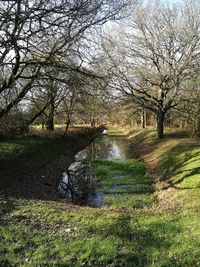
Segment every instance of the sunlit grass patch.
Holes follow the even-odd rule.
[[[200,188],[200,146],[192,144],[187,144],[183,145],[179,144],[171,148],[171,150],[162,157],[159,162],[159,165],[162,169],[164,173],[164,178],[170,185],[170,186],[181,190],[185,190],[185,194],[192,194],[191,190],[196,188]]]
[[[97,180],[100,184],[99,190],[104,191],[105,201],[105,205],[110,206],[114,205],[119,207],[121,206],[126,207],[141,208],[145,206],[150,206],[154,201],[153,191],[154,191],[152,178],[147,175],[144,164],[140,162],[133,160],[123,160],[125,161],[117,160],[112,161],[104,160],[91,160],[95,167],[95,173]]]
[[[126,135],[126,132],[120,127],[109,127],[108,130],[108,135],[113,135],[122,136]]]
[[[141,267],[146,266],[185,266],[198,266],[200,240],[199,239],[199,217],[193,215],[192,211],[183,214],[177,211],[161,212],[140,209],[136,210],[120,210],[107,208],[99,209],[72,209],[61,209],[56,207],[56,203],[49,203],[34,201],[16,201],[16,208],[5,215],[4,222],[1,226],[0,231],[1,235],[0,260],[1,266],[10,266],[14,265],[25,266],[33,266],[38,264],[46,266],[110,266],[137,266]]]
[[[65,266],[74,266],[89,265],[96,266],[113,264],[111,265],[115,266],[192,266],[198,258],[198,251],[199,241],[197,237],[198,231],[198,218],[194,218],[192,226],[190,216],[171,212],[167,213],[157,213],[148,211],[122,212],[107,209],[99,210],[92,209],[76,211],[77,210],[61,210],[57,208],[53,208],[43,203],[28,202],[16,212],[11,213],[7,218],[7,223],[1,233],[3,240],[1,248],[6,252],[4,260],[1,257],[1,263],[6,262],[10,264],[26,264],[23,266],[30,266],[38,263],[49,266],[59,266],[59,264],[65,264]],[[54,218],[53,223],[49,222]]]

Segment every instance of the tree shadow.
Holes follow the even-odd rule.
[[[175,131],[171,132],[168,132],[164,134],[164,137],[167,138],[174,138],[172,139],[176,138],[180,139],[181,138],[186,138],[190,137],[190,135],[188,131]]]
[[[15,198],[39,200],[59,200],[56,192],[58,184],[62,177],[62,173],[64,172],[74,159],[75,154],[90,144],[92,140],[90,135],[89,137],[87,133],[80,132],[82,133],[69,135],[64,138],[60,136],[45,137],[41,136],[29,136],[21,138],[9,139],[6,144],[11,147],[16,147],[12,153],[1,155],[0,160],[0,194],[2,194],[6,197],[11,197]]]
[[[110,225],[106,225],[104,229],[100,228],[97,228],[95,233],[103,235],[105,239],[109,238],[115,240],[115,239],[119,240],[120,245],[119,246],[117,255],[113,259],[112,257],[105,262],[105,266],[112,264],[112,266],[121,266],[139,267],[150,266],[152,262],[152,253],[155,249],[159,251],[163,249],[169,249],[171,242],[164,237],[160,235],[160,229],[163,229],[163,232],[171,233],[172,232],[178,232],[182,231],[174,225],[170,223],[169,224],[162,222],[153,222],[147,226],[142,225],[139,220],[139,219],[131,217],[131,213],[120,213],[117,219]],[[128,249],[124,249],[124,246],[128,247]],[[134,223],[131,221],[134,220]]]
[[[0,225],[5,225],[6,223],[6,216],[10,214],[12,211],[16,209],[16,205],[14,200],[5,196],[2,193],[0,196]]]
[[[177,189],[193,189],[198,187],[178,187],[177,185],[182,183],[186,179],[195,175],[200,175],[200,167],[196,165],[200,162],[200,151],[195,151],[197,152],[192,151],[196,148],[199,148],[200,146],[195,144],[188,144],[186,145],[178,145],[169,150],[162,160],[161,159],[159,164],[161,169],[165,170],[163,176],[161,177],[161,181],[167,181],[168,185],[164,188],[166,189],[170,187],[173,187]],[[176,181],[169,180],[172,178],[180,175],[181,177],[180,178],[175,180]],[[191,168],[191,165],[195,166]]]
[[[163,189],[169,189],[167,188],[172,187],[179,190],[184,190],[188,189],[189,190],[200,188],[200,180],[199,182],[199,186],[189,187],[186,186],[182,187],[176,186],[185,180],[186,179],[194,175],[198,175],[198,173],[200,178],[200,167],[195,167],[197,168],[189,169],[184,170],[186,171],[177,172],[175,175],[181,174],[185,172],[190,172],[188,173],[181,178],[175,181],[176,182],[168,181],[169,186],[167,186]]]

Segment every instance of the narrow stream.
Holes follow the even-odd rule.
[[[79,203],[87,205],[93,207],[102,207],[104,204],[104,194],[101,190],[101,188],[97,185],[92,165],[86,161],[92,159],[109,160],[107,161],[116,160],[125,160],[133,158],[133,154],[130,149],[128,141],[123,137],[119,137],[102,134],[101,136],[97,138],[87,147],[81,151],[76,154],[74,162],[69,166],[68,170],[64,173],[60,184],[58,190],[61,197],[66,199],[73,198],[78,199]],[[76,181],[72,186],[72,180]],[[72,198],[72,193],[74,195]]]
[[[125,137],[118,137],[114,136],[102,135],[94,140],[90,145],[83,150],[77,153],[75,159],[78,160],[84,159],[88,158],[93,159],[112,160],[117,159],[123,160],[130,159],[132,153],[129,147],[129,144]]]

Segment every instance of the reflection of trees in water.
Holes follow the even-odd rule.
[[[129,147],[129,144],[127,140],[126,139],[118,138],[119,139],[115,139],[115,142],[122,155],[124,155],[124,159],[129,159],[133,157],[133,155]]]
[[[96,159],[108,159],[110,160],[115,158],[122,159],[126,159],[131,158],[131,156],[129,146],[127,140],[120,138],[104,137],[98,138],[87,148],[86,152],[87,156],[85,157]]]
[[[59,186],[59,191],[62,197],[71,199],[73,201],[81,201],[81,203],[85,203],[91,206],[99,207],[103,205],[103,195],[101,192],[97,192],[100,185],[96,182],[95,172],[93,168],[93,164],[82,162],[82,159],[88,158],[95,159],[106,159],[111,160],[115,158],[122,159],[126,159],[131,158],[130,151],[128,147],[128,143],[126,139],[114,138],[106,136],[102,136],[101,138],[98,138],[79,154],[76,159],[69,167]]]
[[[81,199],[85,196],[96,191],[97,187],[96,179],[94,175],[93,174],[93,169],[91,165],[92,164],[79,162],[73,162],[69,167],[66,172],[67,173],[63,173],[63,176],[58,188],[58,191],[61,197],[68,198],[69,198],[73,201],[76,200]]]
[[[98,138],[93,142],[91,144],[87,149],[87,156],[88,158],[99,159],[105,159],[109,157],[111,149],[112,149],[112,140],[111,140],[107,137],[101,137],[103,138]]]

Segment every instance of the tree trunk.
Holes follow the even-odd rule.
[[[91,127],[94,128],[95,128],[96,124],[95,119],[92,119],[91,123]]]
[[[44,130],[45,122],[43,118],[42,123],[42,132]]]
[[[197,117],[197,132],[200,132],[200,117]]]
[[[46,105],[37,113],[31,118],[30,119],[28,122],[29,125],[33,123],[39,116],[41,116],[48,106],[48,104]],[[44,128],[43,126],[42,130]]]
[[[47,120],[46,127],[48,131],[54,131],[54,123],[55,109],[54,102],[55,100],[53,94],[51,97],[49,109],[49,112]]]
[[[162,139],[164,136],[164,124],[165,114],[164,112],[160,110],[157,114],[157,137],[158,139]]]
[[[10,110],[21,101],[28,92],[30,90],[35,78],[36,78],[37,74],[35,74],[31,80],[24,86],[15,99],[10,101],[10,103],[9,103],[2,109],[0,109],[0,118],[2,118],[9,113]],[[38,69],[39,71],[39,68]]]
[[[54,131],[54,117],[53,116],[49,118],[48,118],[46,123],[46,127],[48,131]]]
[[[63,135],[64,138],[67,134],[70,124],[70,119],[68,119],[66,126],[65,131]]]
[[[141,126],[142,128],[146,128],[146,112],[143,108],[141,116]]]

